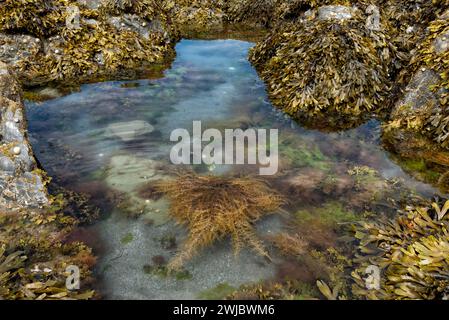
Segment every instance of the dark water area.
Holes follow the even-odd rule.
[[[78,231],[74,238],[88,239],[99,258],[96,271],[103,297],[115,299],[194,299],[204,297],[204,292],[221,285],[236,288],[242,285],[288,276],[313,284],[315,280],[310,266],[297,266],[291,270],[289,263],[274,244],[268,246],[274,261],[269,262],[245,249],[235,258],[228,238],[202,251],[186,264],[184,276],[166,277],[150,272],[148,266],[157,261],[170,260],[187,232],[171,220],[168,214],[169,202],[164,197],[152,199],[150,191],[152,183],[164,179],[172,179],[176,167],[170,163],[170,151],[174,144],[170,139],[170,133],[179,127],[191,131],[193,121],[201,121],[204,128],[231,129],[265,128],[279,130],[279,170],[276,175],[263,178],[290,201],[282,214],[270,216],[256,223],[259,236],[269,243],[276,236],[287,232],[299,234],[310,248],[301,254],[307,256],[310,251],[340,246],[339,239],[345,235],[345,224],[360,220],[367,210],[384,215],[391,207],[391,202],[414,194],[427,197],[439,192],[430,185],[418,181],[396,164],[381,146],[380,122],[372,120],[357,128],[341,132],[328,133],[306,129],[272,106],[268,100],[264,85],[247,59],[248,51],[254,43],[235,40],[183,40],[177,46],[177,58],[161,79],[107,82],[83,85],[79,92],[43,102],[27,102],[27,113],[30,137],[37,159],[56,183],[70,190],[86,193],[104,210],[99,221]],[[257,174],[257,165],[194,165],[192,169],[201,174],[231,175],[243,172]]]

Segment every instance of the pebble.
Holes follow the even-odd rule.
[[[20,155],[21,151],[21,148],[19,147],[14,147],[13,149],[13,153],[16,155]]]

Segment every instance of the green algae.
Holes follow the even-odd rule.
[[[145,265],[143,268],[144,273],[151,275],[157,276],[162,278],[166,278],[171,277],[179,281],[184,281],[193,279],[191,274],[188,270],[182,269],[175,272],[171,270],[169,270],[167,266],[163,266],[157,265],[156,266],[150,265]]]
[[[134,235],[131,233],[130,233],[126,234],[126,235],[122,237],[121,242],[124,245],[126,245],[130,243],[134,240]]]
[[[312,222],[319,223],[330,227],[334,227],[341,223],[348,223],[356,221],[358,219],[357,215],[353,212],[345,209],[341,203],[337,202],[329,202],[320,207],[303,210],[300,210],[295,213],[295,219],[297,219],[298,223],[305,224]]]
[[[216,286],[216,287],[205,290],[204,291],[199,293],[198,296],[199,299],[208,300],[221,300],[225,298],[237,290],[238,289],[232,286],[227,283],[221,283]]]
[[[291,166],[299,168],[304,167],[309,167],[318,169],[326,172],[330,170],[330,159],[324,155],[317,145],[313,145],[305,141],[298,141],[291,135],[288,134],[284,136],[281,136],[281,140],[279,144],[279,152],[281,159],[287,160]]]

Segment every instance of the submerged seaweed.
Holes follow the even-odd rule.
[[[284,202],[283,198],[271,189],[262,181],[250,178],[230,177],[202,176],[191,174],[182,175],[176,180],[159,183],[159,189],[171,199],[170,214],[175,220],[188,228],[189,234],[179,253],[169,264],[169,269],[178,269],[199,250],[226,236],[231,236],[236,255],[244,245],[248,245],[262,256],[269,257],[268,253],[256,235],[252,224],[265,215],[274,213]]]

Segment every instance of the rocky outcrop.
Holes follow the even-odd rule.
[[[26,133],[26,121],[24,117],[24,109],[20,95],[20,87],[3,62],[0,62],[0,208],[33,207],[39,207],[48,203],[48,199],[43,177],[37,167]]]
[[[35,4],[24,0],[10,1],[0,7],[0,59],[12,67],[22,82],[29,85],[40,85],[50,82],[82,82],[91,81],[95,78],[112,78],[124,72],[137,69],[152,63],[164,63],[171,60],[174,55],[174,45],[177,34],[166,13],[160,6],[152,2],[102,0],[94,1],[74,1],[38,0]]]
[[[419,46],[418,51],[412,65],[415,71],[402,96],[396,103],[391,114],[391,121],[385,126],[384,137],[391,149],[402,158],[408,159],[419,157],[445,168],[442,172],[449,166],[449,120],[448,107],[449,82],[446,78],[449,67],[449,11],[446,11],[443,15],[429,25],[425,41]]]

